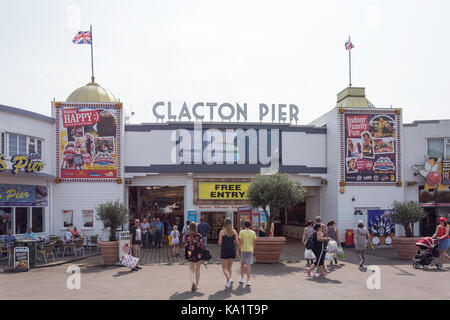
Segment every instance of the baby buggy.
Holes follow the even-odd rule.
[[[426,268],[429,266],[435,266],[439,269],[441,269],[442,265],[439,260],[440,252],[439,254],[438,241],[430,237],[426,237],[418,240],[416,245],[419,249],[413,259],[413,268],[418,269],[421,267]]]

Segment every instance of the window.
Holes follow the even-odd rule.
[[[16,207],[15,210],[15,233],[18,234],[24,234],[27,232],[28,224],[28,208],[24,207]]]
[[[32,210],[32,230],[34,233],[39,232],[43,232],[44,230],[44,212],[43,208],[37,207],[33,207]]]
[[[445,154],[444,145],[444,140],[443,138],[441,139],[428,139],[428,143],[427,145],[428,149],[427,152],[430,158],[444,158]]]
[[[281,215],[280,215],[282,223],[282,224],[293,225],[298,225],[303,226],[305,225],[306,217],[306,209],[305,202],[301,202],[292,207],[289,207],[280,211]]]
[[[12,157],[19,154],[21,155],[30,154],[35,154],[37,155],[36,159],[42,160],[42,140],[36,138],[10,133],[8,133],[8,156]],[[5,133],[2,133],[2,137],[1,142],[2,143],[1,147],[6,150],[6,146],[3,143],[7,141],[4,139]]]
[[[11,225],[12,221],[12,208],[10,207],[1,207],[0,210],[0,235],[6,235],[9,229],[12,229]]]
[[[446,141],[446,158],[449,159],[450,159],[450,138],[447,138]]]
[[[0,137],[0,154],[6,154],[6,134],[3,132],[1,132]]]

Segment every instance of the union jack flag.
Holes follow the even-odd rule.
[[[91,33],[90,31],[79,31],[72,41],[76,44],[92,44],[92,40]]]
[[[345,43],[346,50],[352,50],[350,49],[354,48],[354,46],[350,40]]]

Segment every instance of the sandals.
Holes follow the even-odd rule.
[[[197,289],[195,284],[193,282],[191,289],[192,292],[196,291],[196,289]]]

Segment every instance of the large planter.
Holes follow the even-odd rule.
[[[420,238],[416,237],[394,237],[393,240],[393,244],[397,249],[399,258],[404,259],[413,259],[418,249],[415,245],[416,243]]]
[[[281,251],[283,246],[286,241],[286,237],[257,237],[255,243],[254,254],[256,262],[261,263],[278,263],[280,258]]]
[[[99,241],[98,244],[100,248],[104,262],[104,265],[113,265],[117,263],[119,259],[119,242],[117,241],[110,241],[106,242],[102,241]]]

